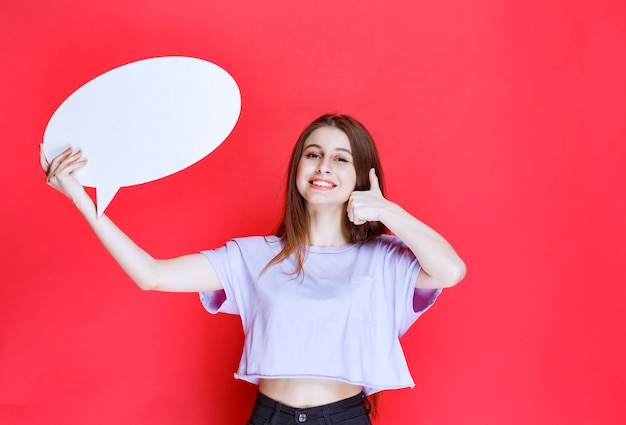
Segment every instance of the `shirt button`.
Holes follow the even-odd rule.
[[[307,415],[305,414],[300,414],[298,418],[299,422],[306,422],[307,418]]]

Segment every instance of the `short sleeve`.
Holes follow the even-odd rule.
[[[214,314],[221,313],[240,314],[236,304],[227,298],[226,292],[223,290],[200,292],[200,300],[204,308],[210,313]]]
[[[396,307],[396,323],[398,336],[402,336],[422,314],[431,307],[441,292],[441,289],[427,289],[415,288],[415,283],[421,268],[418,260],[408,246],[401,240],[395,236],[383,235],[382,240],[387,246],[387,258],[385,262],[385,274],[394,280]]]
[[[243,321],[250,317],[249,313],[256,307],[258,300],[258,291],[257,285],[265,267],[281,247],[276,243],[278,238],[259,236],[241,238],[236,238],[227,242],[224,246],[213,250],[201,251],[211,263],[218,277],[223,289],[218,291],[200,293],[200,300],[207,311],[214,313],[221,312],[240,315]]]
[[[233,252],[233,246],[234,242],[231,241],[222,247],[214,250],[200,252],[207,257],[213,266],[224,289],[215,291],[211,291],[199,292],[200,300],[204,308],[209,312],[213,314],[220,313],[239,314],[239,309],[236,302],[232,285],[233,277],[230,265],[232,261],[229,261],[229,251]]]

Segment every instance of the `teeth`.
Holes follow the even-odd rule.
[[[312,181],[311,183],[314,185],[324,187],[329,187],[327,188],[333,187],[333,185],[327,182],[321,181]]]

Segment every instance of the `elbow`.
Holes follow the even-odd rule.
[[[140,289],[144,291],[151,291],[160,290],[162,283],[162,276],[160,272],[159,265],[158,261],[153,260],[149,265],[140,269],[141,270],[136,270],[135,273],[129,275]]]
[[[465,263],[459,258],[450,268],[450,274],[446,281],[446,287],[452,287],[456,285],[463,280],[466,274],[467,269]]]
[[[429,289],[441,289],[450,288],[456,285],[465,277],[466,271],[465,265],[460,259],[440,269],[438,273],[432,274],[423,269],[421,270],[416,283],[416,288]]]
[[[466,272],[466,268],[465,263],[459,259],[448,266],[446,269],[445,277],[443,274],[437,279],[437,287],[442,288],[450,288],[458,284],[465,276]]]
[[[158,290],[158,285],[151,281],[146,281],[138,280],[134,282],[138,285],[136,286],[143,291],[151,291]]]

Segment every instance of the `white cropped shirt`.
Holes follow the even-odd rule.
[[[219,249],[202,252],[213,264],[224,290],[200,293],[202,304],[211,313],[224,312],[240,315],[245,335],[243,352],[235,377],[258,384],[259,379],[284,378],[316,378],[336,380],[362,386],[365,393],[370,394],[382,390],[414,386],[399,339],[423,312],[431,306],[442,290],[414,289],[420,265],[411,251],[398,237],[383,234],[370,242],[329,248],[309,247],[301,276],[294,275],[295,262],[286,260],[261,272],[271,259],[280,251],[282,244],[275,236],[234,239]]]

